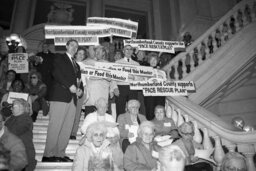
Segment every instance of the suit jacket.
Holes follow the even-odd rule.
[[[74,86],[78,87],[77,81],[77,77],[80,81],[81,79],[81,74],[79,65],[76,63],[76,69],[75,71],[73,65],[66,53],[64,54],[56,54],[53,61],[53,71],[52,73],[53,77],[52,84],[49,94],[49,100],[52,101],[56,101],[69,103],[72,99],[73,98],[75,104],[76,104],[77,98],[76,94],[70,92],[69,87],[72,85],[76,85]],[[78,86],[83,90],[83,83]]]
[[[120,133],[120,141],[121,143],[123,139],[128,138],[128,131],[129,130],[125,129],[125,125],[133,125],[133,122],[132,122],[130,114],[126,112],[126,113],[119,115],[117,121],[119,125],[118,126]],[[140,122],[142,122],[147,120],[145,116],[141,114],[138,114],[138,119],[139,117]]]

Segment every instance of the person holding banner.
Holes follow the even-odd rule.
[[[80,98],[78,99],[76,108],[75,119],[71,134],[70,139],[76,139],[77,132],[79,127],[80,118],[81,116],[82,106],[84,102],[84,101],[86,98],[87,93],[83,93],[85,94]],[[80,69],[83,65],[83,61],[87,58],[87,54],[86,50],[82,48],[78,48],[77,53],[75,55],[75,59],[77,63],[80,67]],[[84,89],[86,88],[86,84],[83,80],[82,84],[83,82]]]
[[[144,101],[146,108],[146,117],[149,121],[150,120],[154,119],[154,110],[157,105],[161,105],[164,106],[165,104],[165,97],[163,96],[144,96]],[[156,53],[153,52],[148,55],[148,60],[151,67],[156,68],[157,68],[158,60],[158,58],[157,53]]]
[[[118,87],[119,91],[119,96],[117,96],[115,100],[116,104],[116,108],[117,116],[121,114],[126,112],[125,107],[128,100],[133,99],[138,99],[138,91],[136,90],[131,90],[128,82],[117,82]],[[124,56],[122,59],[116,61],[115,63],[133,65],[140,65],[139,63],[135,61],[131,58],[133,54],[133,47],[130,45],[126,45],[123,50]],[[133,75],[129,75],[129,80],[134,80],[135,77]]]
[[[97,110],[96,109],[95,104],[97,100],[101,98],[108,99],[109,99],[109,96],[113,97],[114,93],[115,95],[119,95],[118,86],[117,88],[116,82],[108,79],[96,77],[94,77],[90,76],[92,77],[87,77],[86,82],[87,88],[87,92],[88,92],[86,101],[85,106],[85,116],[88,114],[93,112]],[[107,53],[104,47],[102,46],[97,46],[93,49],[95,49],[95,56],[97,60],[93,61],[93,59],[87,60],[85,60],[84,64],[94,66],[97,61],[102,62],[108,62],[106,59]]]
[[[53,68],[53,80],[49,98],[50,102],[50,107],[49,114],[50,118],[48,127],[46,143],[44,153],[42,160],[44,162],[73,162],[70,158],[65,155],[65,151],[68,144],[74,122],[77,100],[77,98],[81,98],[83,94],[83,86],[81,83],[81,74],[79,65],[73,60],[73,58],[78,48],[78,43],[75,39],[70,39],[66,44],[66,48],[67,50],[65,54],[58,54],[54,57]]]

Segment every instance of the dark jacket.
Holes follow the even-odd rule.
[[[77,98],[76,94],[70,92],[70,86],[75,85],[77,88],[77,79],[81,79],[81,74],[79,65],[76,62],[76,71],[74,70],[73,65],[66,53],[64,54],[56,54],[53,61],[53,70],[52,74],[53,76],[52,85],[50,89],[49,90],[49,101],[53,101],[64,102],[69,103],[72,99],[73,98],[75,104],[76,104]],[[83,84],[80,84],[80,87],[83,91]]]
[[[20,138],[24,144],[26,149],[26,152],[30,168],[33,168],[34,169],[36,164],[35,155],[35,150],[33,142],[33,122],[29,114],[25,113],[18,116],[14,116],[12,115],[5,123],[5,125],[9,130],[11,132]],[[33,169],[29,169],[31,170]]]
[[[19,171],[23,169],[28,163],[27,157],[24,145],[20,138],[19,138],[8,130],[8,128],[4,127],[3,126],[4,132],[4,133],[0,138],[0,143],[2,143],[5,148],[10,151],[10,170]]]

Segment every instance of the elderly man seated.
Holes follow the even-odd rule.
[[[120,133],[120,143],[122,147],[124,153],[128,145],[136,140],[137,135],[137,131],[139,126],[141,122],[146,121],[145,115],[139,114],[140,103],[138,100],[132,99],[133,100],[129,100],[127,104],[127,112],[123,114],[119,115],[117,121],[119,125],[118,126]]]
[[[115,121],[112,115],[106,113],[106,112],[108,108],[108,103],[107,99],[103,98],[100,98],[96,101],[95,105],[97,109],[96,111],[91,113],[87,115],[81,127],[81,131],[84,135],[85,134],[87,129],[89,125],[95,122],[99,122],[106,121],[115,123]]]
[[[152,155],[156,149],[154,148],[153,143],[154,131],[154,127],[155,127],[153,123],[149,121],[143,121],[139,127],[138,132],[138,136],[135,142],[128,146],[124,155],[124,168],[128,171],[156,171],[157,167],[157,161]]]
[[[0,144],[3,144],[3,147],[9,151],[10,151],[10,157],[9,170],[19,171],[23,169],[28,163],[25,146],[24,145],[22,141],[18,137],[13,134],[4,126],[3,119],[2,115],[0,115]]]

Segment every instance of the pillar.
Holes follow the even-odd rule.
[[[16,0],[13,12],[12,20],[11,25],[11,32],[14,33],[21,33],[29,27],[29,23],[31,12],[30,14],[31,8],[31,0]]]
[[[104,11],[104,7],[103,0],[89,0],[88,3],[88,9],[89,13],[88,16],[91,17],[103,17]]]

